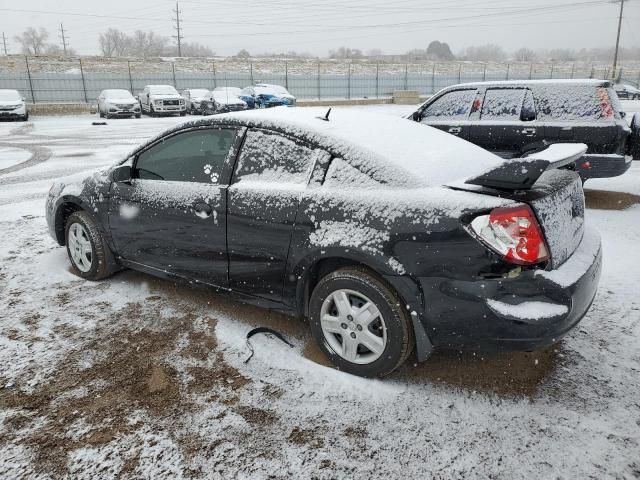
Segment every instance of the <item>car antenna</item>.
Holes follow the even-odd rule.
[[[317,118],[328,122],[329,120],[329,116],[332,109],[330,107],[324,117],[315,117]]]

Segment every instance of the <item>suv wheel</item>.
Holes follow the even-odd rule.
[[[65,236],[67,251],[74,273],[83,278],[91,280],[99,280],[109,276],[119,269],[111,251],[104,241],[93,220],[86,212],[79,211],[71,214],[66,222]]]
[[[322,278],[314,290],[310,300],[310,323],[313,336],[321,349],[339,369],[355,375],[371,377],[388,375],[403,363],[412,351],[414,343],[412,326],[397,294],[379,279],[362,268],[347,268],[338,270]]]

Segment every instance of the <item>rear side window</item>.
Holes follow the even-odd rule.
[[[587,85],[560,85],[556,84],[538,88],[536,92],[540,116],[545,120],[573,121],[580,120],[586,121],[601,120],[610,120],[614,118],[619,118],[619,114],[612,103],[616,99],[604,88]]]
[[[227,157],[233,144],[236,133],[236,129],[205,129],[185,132],[172,136],[144,151],[138,156],[135,169],[137,178],[151,180],[177,181],[207,183],[217,183],[222,172]]]
[[[238,159],[234,176],[233,183],[244,181],[295,184],[306,184],[318,153],[322,150],[315,150],[277,133],[260,130],[249,130],[246,135],[243,146]]]
[[[524,100],[526,89],[487,89],[481,113],[481,119],[486,120],[499,120],[504,121],[519,120]]]
[[[463,120],[468,118],[474,100],[476,96],[476,89],[468,89],[450,92],[437,99],[426,108],[422,113],[423,121],[436,119],[445,120],[450,119]]]

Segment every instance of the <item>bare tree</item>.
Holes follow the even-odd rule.
[[[534,51],[530,49],[526,48],[521,48],[515,52],[514,53],[514,59],[518,61],[526,62],[530,62],[536,59],[536,55]]]
[[[158,56],[162,55],[165,51],[169,40],[167,37],[156,35],[153,31],[145,32],[140,30],[136,30],[131,38],[131,49],[133,54],[143,57]]]
[[[114,28],[110,28],[99,35],[99,46],[103,56],[112,57],[116,57],[126,55],[128,54],[131,46],[131,41],[126,34],[119,30]]]
[[[464,60],[481,61],[501,61],[505,59],[507,55],[500,45],[490,44],[485,45],[468,47],[464,54]]]
[[[45,53],[48,46],[47,41],[49,34],[45,28],[41,27],[37,30],[33,27],[29,27],[20,35],[15,36],[14,40],[20,44],[22,53],[29,55],[40,55]]]

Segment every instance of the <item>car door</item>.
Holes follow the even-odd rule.
[[[500,87],[498,88],[487,88],[484,94],[482,105],[471,117],[475,124],[474,128],[467,139],[473,143],[482,147],[504,158],[512,158],[521,156],[525,153],[541,148],[544,137],[544,127],[537,119],[534,99],[531,91],[525,87]]]
[[[227,127],[201,127],[183,131],[161,139],[138,154],[133,161],[131,181],[112,183],[109,213],[110,231],[118,254],[128,261],[221,287],[228,286],[228,264],[226,248],[226,227],[227,189],[234,157],[240,142],[242,129]]]
[[[328,158],[328,153],[290,137],[272,131],[260,129],[249,129],[246,134],[242,149],[239,153],[228,195],[227,233],[229,257],[229,280],[231,289],[275,301],[281,301],[287,257],[301,195],[308,183],[315,161]]]
[[[434,127],[461,138],[467,139],[470,132],[469,116],[472,110],[477,93],[477,88],[464,88],[445,93],[426,104],[420,113],[419,118],[420,123]]]

